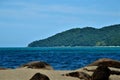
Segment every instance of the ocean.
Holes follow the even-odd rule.
[[[32,48],[26,47],[20,48],[16,47],[18,48],[0,48],[0,67],[9,68],[16,68],[22,65],[23,64],[33,61],[42,61],[46,62],[52,66],[55,70],[72,70],[80,68],[85,66],[101,58],[110,58],[116,60],[120,60],[120,47],[46,47]]]

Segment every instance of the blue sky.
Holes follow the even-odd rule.
[[[119,6],[120,0],[0,0],[0,47],[25,47],[29,43],[32,41],[46,38],[57,33],[73,28],[82,28],[88,26],[92,27],[99,28],[110,25],[115,24],[120,24],[120,4]]]

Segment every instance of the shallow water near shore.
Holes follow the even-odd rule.
[[[44,61],[50,64],[54,69],[59,70],[72,70],[80,68],[89,64],[98,59],[103,58],[110,58],[116,60],[120,60],[120,47],[45,47],[33,48],[23,47],[19,48],[15,47],[17,48],[0,48],[0,67],[11,68],[16,68],[25,63],[27,63],[33,61]]]

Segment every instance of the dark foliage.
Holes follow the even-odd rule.
[[[113,25],[105,27],[98,29],[90,27],[80,28],[76,28],[65,31],[61,33],[59,33],[55,35],[42,40],[35,41],[29,44],[28,47],[47,47],[62,46],[120,46],[120,24],[116,24],[118,25]]]

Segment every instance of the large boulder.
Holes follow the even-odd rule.
[[[25,67],[33,69],[42,69],[53,70],[53,69],[48,63],[39,61],[32,61],[34,62],[30,62],[21,66],[21,67]]]
[[[89,66],[97,66],[104,65],[109,67],[120,68],[120,61],[110,59],[106,58],[101,58],[103,59],[100,59],[88,65]]]
[[[51,80],[45,75],[40,73],[36,73],[30,80]]]
[[[109,80],[109,78],[111,71],[107,66],[101,65],[97,67],[97,68],[92,75],[92,80]]]

